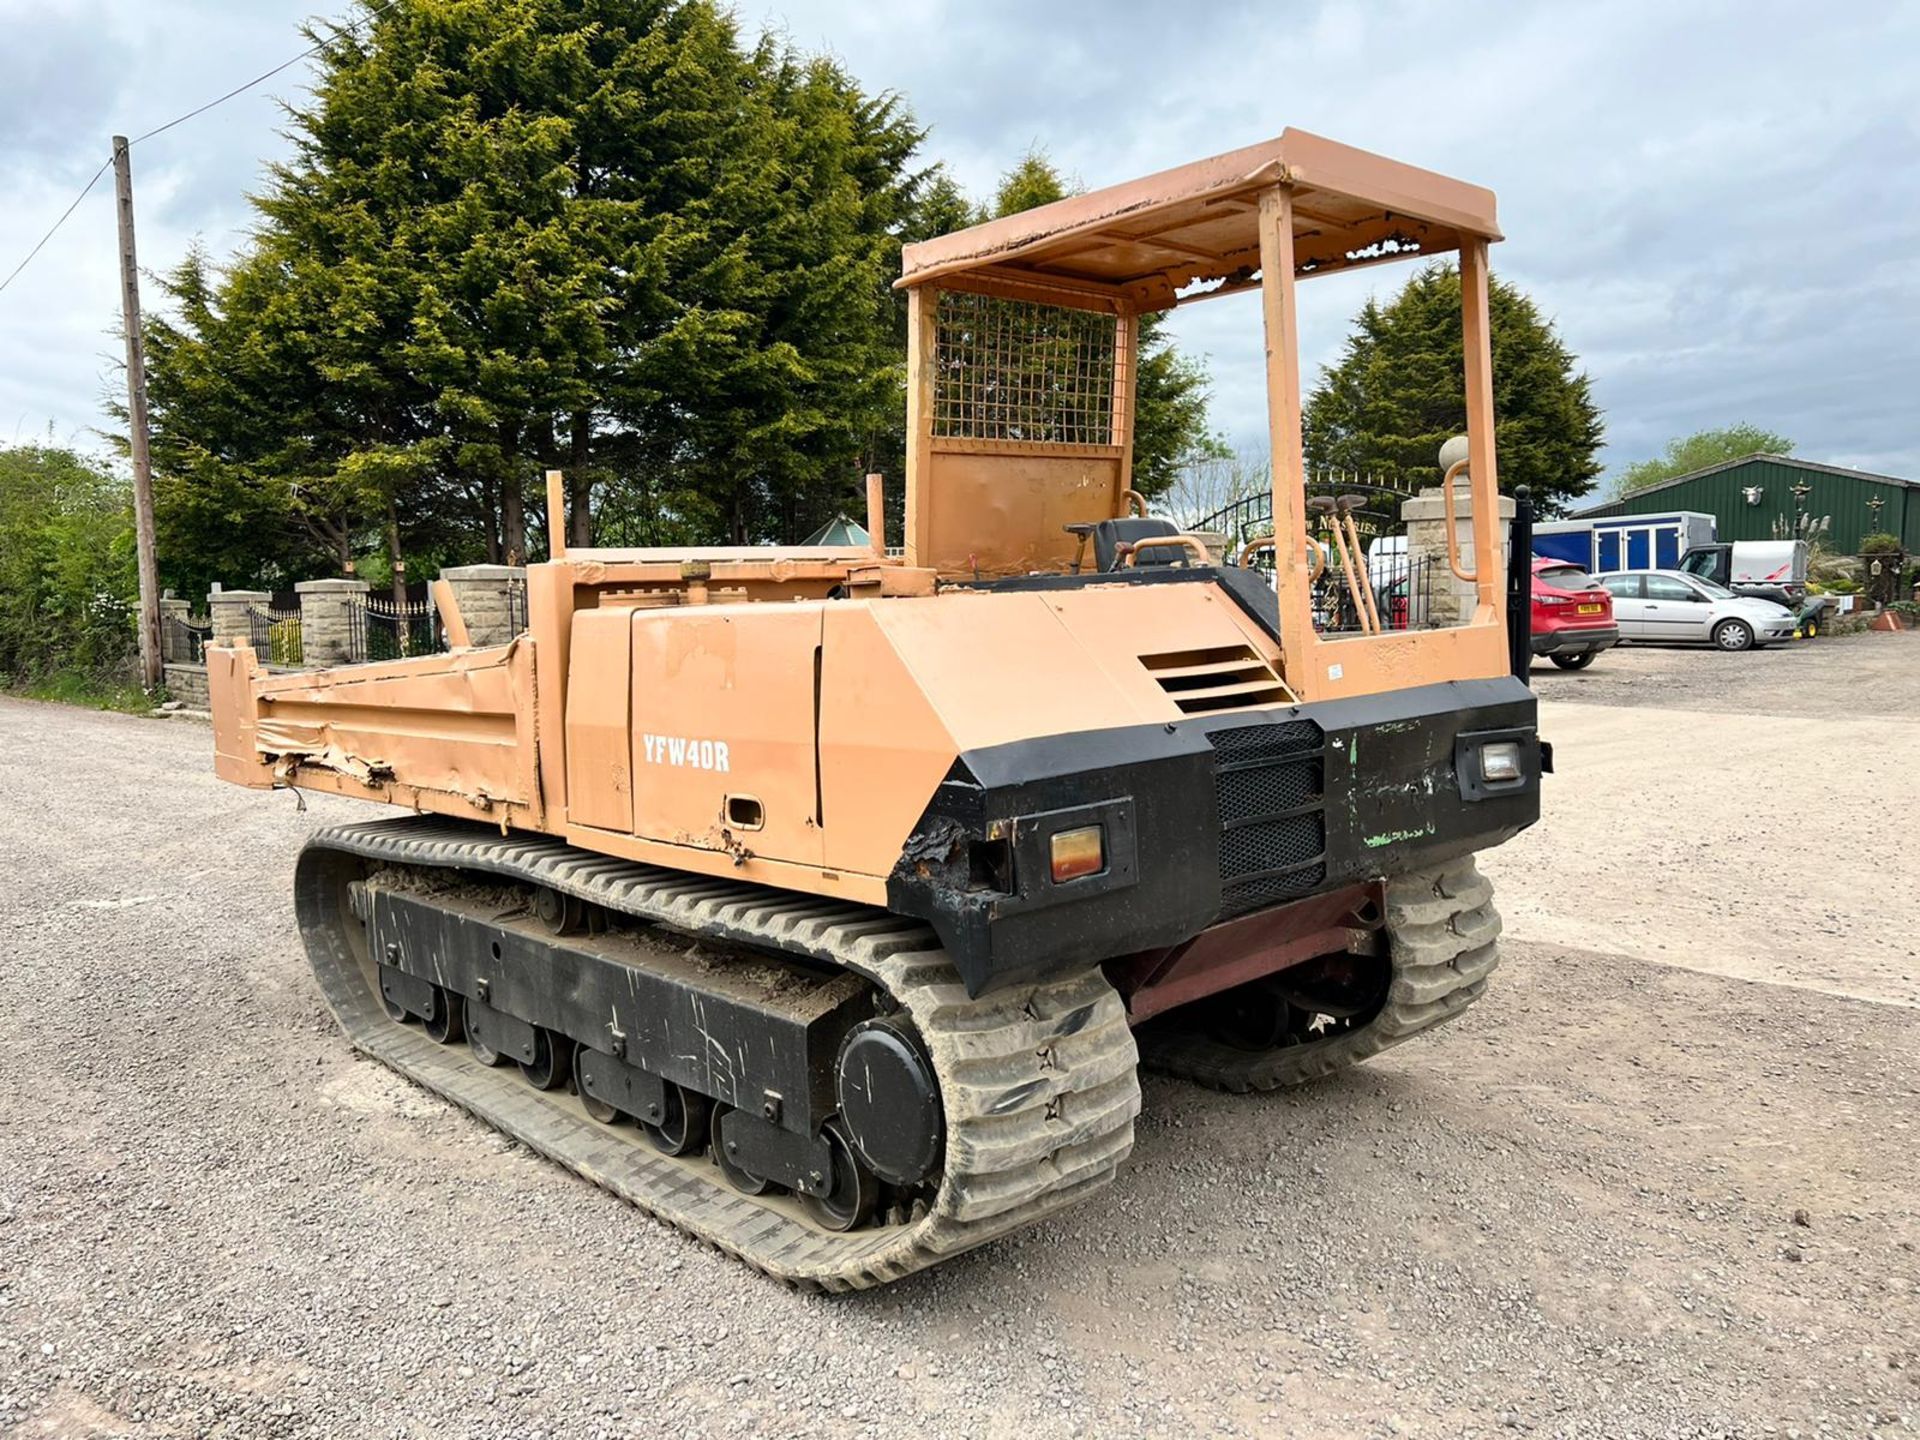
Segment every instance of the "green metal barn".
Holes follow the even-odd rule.
[[[1863,536],[1878,530],[1898,535],[1908,555],[1920,553],[1920,481],[1885,476],[1783,456],[1757,454],[1683,475],[1617,499],[1574,512],[1576,518],[1597,518],[1687,510],[1714,515],[1719,541],[1772,539],[1777,521],[1791,524],[1800,514],[1831,517],[1827,545],[1840,554],[1858,553]]]

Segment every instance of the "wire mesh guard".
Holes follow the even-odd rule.
[[[1106,445],[1113,442],[1114,397],[1119,359],[1118,322],[1112,315],[950,290],[938,297],[935,332],[933,433],[938,437],[1053,444]]]

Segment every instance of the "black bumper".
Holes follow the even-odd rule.
[[[1616,626],[1571,628],[1542,633],[1536,631],[1531,638],[1532,653],[1537,656],[1557,654],[1578,654],[1610,648],[1620,641],[1620,632]]]
[[[1534,696],[1518,679],[1432,685],[1383,695],[1016,742],[964,753],[940,786],[889,880],[889,905],[933,924],[971,992],[1181,942],[1214,923],[1346,885],[1421,868],[1500,843],[1538,819],[1541,764]],[[1104,830],[1107,863],[1104,872],[1056,884],[1049,875],[1048,846],[1054,832],[1095,824]],[[1519,780],[1491,787],[1479,779],[1479,745],[1516,741],[1522,768]]]

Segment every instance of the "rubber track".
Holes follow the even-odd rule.
[[[1304,1084],[1357,1063],[1457,1016],[1480,997],[1498,960],[1499,915],[1492,906],[1492,887],[1468,856],[1438,868],[1395,877],[1387,885],[1385,924],[1393,975],[1382,1011],[1365,1025],[1322,1041],[1258,1052],[1240,1050],[1201,1035],[1171,1030],[1141,1039],[1143,1065],[1214,1088],[1239,1093]]]
[[[970,998],[928,927],[881,910],[612,859],[545,837],[500,835],[496,830],[430,816],[334,827],[314,834],[302,853],[296,886],[303,937],[326,998],[353,1045],[517,1139],[650,1213],[786,1282],[829,1291],[866,1288],[901,1278],[1062,1210],[1109,1183],[1131,1148],[1140,1101],[1135,1044],[1119,997],[1098,971]],[[338,888],[322,876],[327,851],[393,865],[464,869],[546,886],[628,915],[684,932],[797,954],[851,968],[893,994],[911,1015],[937,1068],[945,1111],[945,1170],[932,1203],[906,1223],[834,1235],[811,1224],[791,1199],[745,1197],[727,1186],[709,1160],[664,1158],[644,1143],[635,1128],[591,1121],[571,1095],[536,1093],[512,1067],[482,1067],[464,1046],[443,1046],[387,1017],[346,940]]]

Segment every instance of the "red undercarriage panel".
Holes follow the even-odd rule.
[[[1384,884],[1371,881],[1252,914],[1211,928],[1178,946],[1116,959],[1104,967],[1110,980],[1125,998],[1131,1022],[1136,1024],[1168,1010],[1282,970],[1319,956],[1346,950],[1355,932],[1379,930],[1384,916]]]

